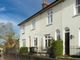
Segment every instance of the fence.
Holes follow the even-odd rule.
[[[79,56],[80,56],[80,47],[75,46],[71,46],[73,47],[70,47],[70,55]]]

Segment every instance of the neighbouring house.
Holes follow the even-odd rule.
[[[0,56],[2,54],[4,50],[3,46],[0,46]]]
[[[50,41],[53,37],[55,40],[59,40],[59,39],[63,40],[63,55],[80,55],[80,0],[55,0],[55,1],[50,4],[49,4],[46,2],[45,2],[42,4],[43,8],[38,12],[33,15],[24,21],[19,24],[20,28],[20,47],[37,47],[39,52],[44,51],[48,46],[49,48]]]

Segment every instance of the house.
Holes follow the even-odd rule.
[[[24,21],[19,24],[20,28],[20,47],[38,47],[38,51],[44,51],[48,46],[49,48],[49,44],[51,43],[49,43],[52,38],[56,39],[54,40],[62,39],[63,41],[63,55],[80,55],[80,15],[79,17],[80,11],[80,0],[56,0],[50,4],[45,3],[43,4],[43,8],[38,12],[33,15]]]

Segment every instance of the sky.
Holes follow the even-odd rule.
[[[11,22],[15,25],[19,24],[20,22],[26,19],[33,14],[41,9],[41,0],[34,0],[36,1],[30,0],[0,0],[0,22]]]
[[[15,25],[13,26],[16,26],[16,31],[18,29],[17,27],[17,23],[18,24],[32,15],[41,9],[42,9],[41,3],[42,5],[42,0],[0,0],[0,22],[11,22]],[[49,0],[49,2],[52,2],[54,0]]]
[[[34,11],[38,11],[40,8],[40,6],[37,6],[40,4],[40,0],[33,1],[31,0],[0,0],[0,22],[6,22],[4,23],[8,22],[12,22],[14,25],[15,26],[17,27],[17,24],[24,20],[34,13]],[[17,30],[17,29],[16,28],[16,30]]]
[[[42,5],[40,4],[42,4],[42,0],[0,0],[0,22],[4,22],[5,23],[9,22],[13,23],[15,31],[19,33],[19,27],[17,25],[21,22],[23,21],[37,12],[42,9]],[[49,2],[53,2],[55,0],[49,0]]]

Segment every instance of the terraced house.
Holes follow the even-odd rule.
[[[50,41],[53,37],[56,40],[60,39],[63,40],[63,55],[79,55],[80,53],[80,0],[56,0],[50,4],[49,5],[46,1],[42,4],[43,8],[38,12],[33,15],[24,21],[19,24],[20,28],[20,47],[24,47],[22,46],[29,47],[37,47],[40,52],[45,50],[48,46],[49,48],[50,42]]]

